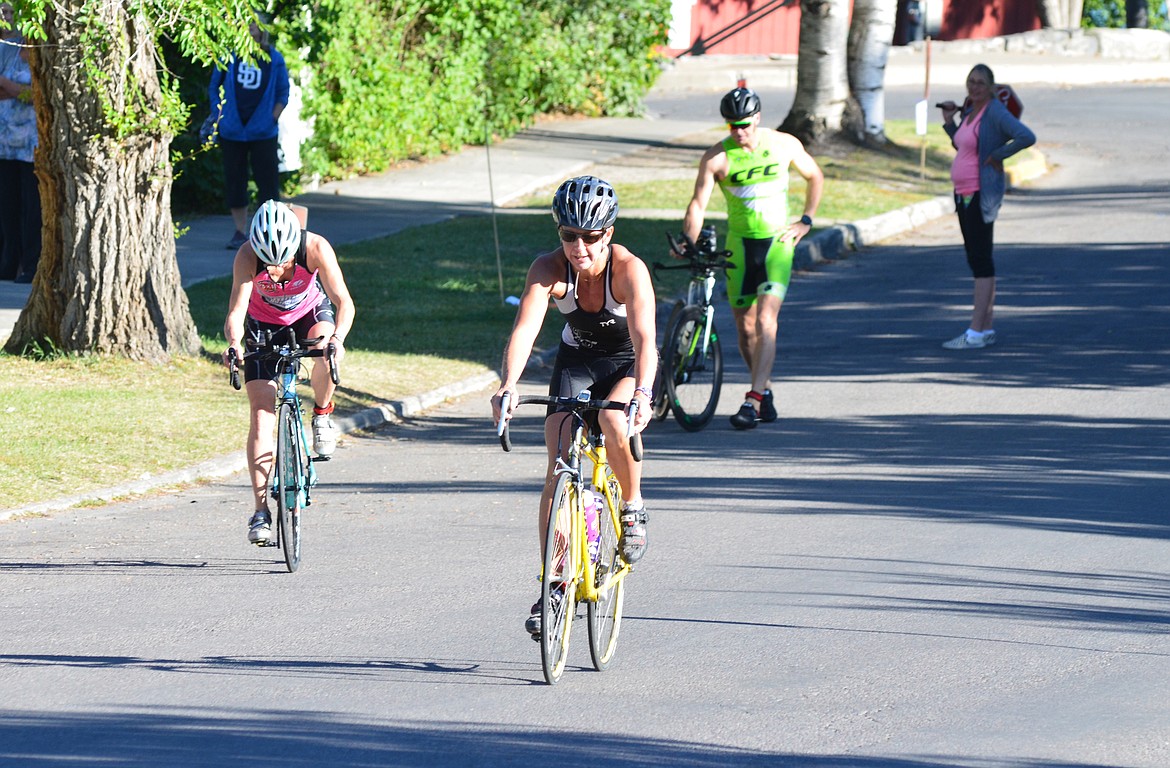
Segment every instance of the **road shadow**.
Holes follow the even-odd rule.
[[[618,765],[628,768],[672,766],[802,768],[929,768],[994,766],[1008,764],[1021,768],[1104,768],[1098,763],[1043,760],[1013,756],[980,759],[957,755],[900,757],[771,753],[700,743],[630,737],[602,728],[545,729],[465,722],[386,721],[327,712],[156,708],[102,713],[54,713],[13,710],[0,712],[0,761],[14,760],[41,768],[81,768],[99,761],[125,768],[154,768],[161,765],[214,766],[238,765],[329,768],[472,766],[530,766],[535,756],[554,756],[564,765]]]

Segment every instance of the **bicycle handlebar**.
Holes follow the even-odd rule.
[[[239,373],[240,363],[250,360],[261,360],[274,359],[278,361],[278,366],[292,360],[311,357],[325,357],[330,378],[334,385],[339,384],[339,371],[336,358],[336,346],[332,341],[323,349],[311,347],[321,342],[324,336],[308,339],[297,340],[293,331],[289,327],[287,335],[289,340],[282,344],[273,344],[273,332],[266,329],[264,342],[249,342],[249,346],[257,347],[245,354],[241,361],[234,349],[229,350],[228,363],[230,384],[238,391],[241,387]]]
[[[636,401],[626,402],[604,399],[592,399],[588,397],[588,390],[584,390],[580,395],[568,397],[561,397],[542,395],[521,395],[516,401],[516,406],[531,404],[542,404],[569,408],[570,412],[578,414],[583,411],[594,410],[629,410],[626,436],[630,439],[631,453],[636,461],[642,461],[642,450],[641,435],[634,433],[633,427],[638,406]],[[497,427],[497,432],[502,448],[505,452],[511,452],[511,446],[508,412],[513,393],[506,391],[501,400],[501,417]]]
[[[672,265],[665,265],[656,261],[652,266],[655,271],[664,270],[691,269],[694,273],[717,269],[724,269],[730,266],[728,259],[732,252],[726,249],[708,254],[701,253],[693,241],[684,233],[680,233],[681,241],[675,238],[669,231],[666,235],[672,253],[685,260],[687,263]]]

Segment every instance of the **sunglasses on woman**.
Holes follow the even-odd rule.
[[[563,242],[569,243],[574,242],[579,239],[586,245],[592,245],[597,243],[605,234],[605,230],[585,233],[579,232],[572,232],[564,229],[560,229],[560,237]]]

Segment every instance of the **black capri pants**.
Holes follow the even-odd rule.
[[[280,188],[278,146],[278,137],[254,141],[232,141],[221,137],[220,141],[224,170],[226,204],[231,208],[248,208],[248,168],[250,164],[252,178],[256,183],[259,201],[280,200]]]
[[[980,202],[980,193],[976,192],[966,202],[963,196],[955,194],[956,209],[963,238],[968,263],[975,278],[995,278],[995,269],[993,259],[993,234],[994,222],[984,222]]]

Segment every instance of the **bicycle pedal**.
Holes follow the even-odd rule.
[[[314,456],[310,458],[310,462],[327,462],[331,460],[332,456],[323,456],[317,455],[319,456]]]

